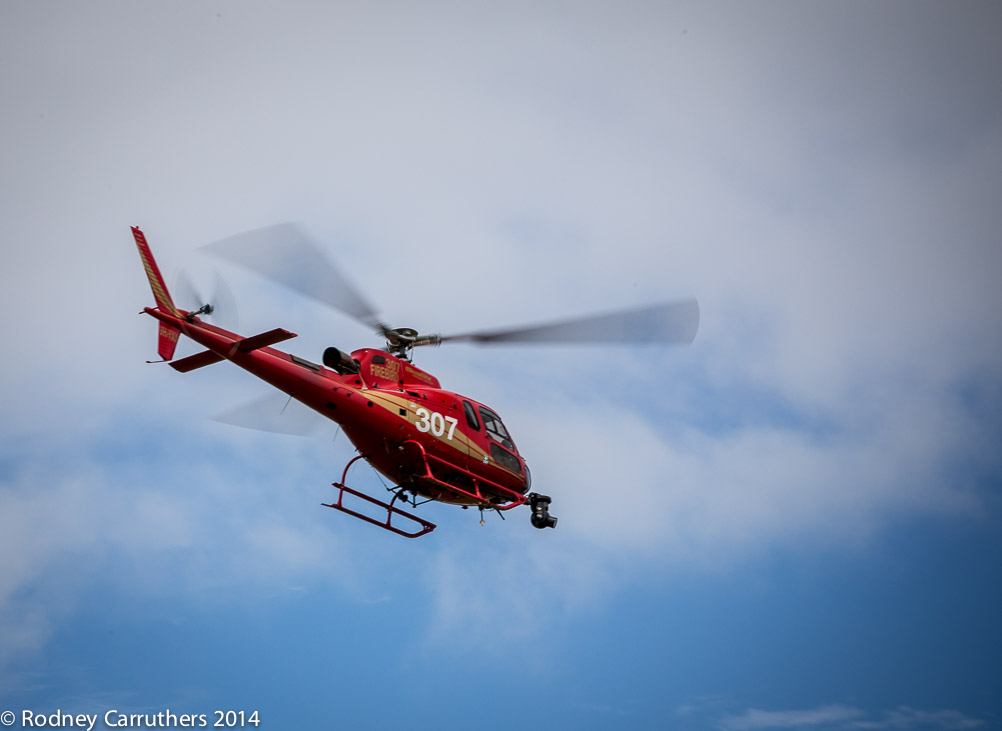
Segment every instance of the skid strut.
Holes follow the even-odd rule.
[[[348,470],[355,462],[364,457],[360,455],[349,461],[344,470],[341,481],[333,484],[339,491],[337,500],[324,506],[338,510],[402,536],[410,538],[417,538],[433,531],[436,525],[420,517],[399,508],[394,505],[400,495],[396,493],[389,503],[355,490],[345,484]],[[343,505],[345,492],[386,510],[385,520],[380,520]],[[409,531],[395,525],[392,521],[394,516],[414,524],[415,529]]]

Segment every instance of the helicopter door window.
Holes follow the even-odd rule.
[[[464,400],[463,402],[466,419],[469,427],[479,432],[481,428],[475,410],[470,402]]]
[[[508,449],[514,449],[513,443],[499,417],[495,413],[484,407],[480,407],[479,411],[488,435]]]

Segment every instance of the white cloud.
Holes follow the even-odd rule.
[[[718,720],[716,727],[728,731],[748,731],[756,729],[808,728],[837,729],[941,729],[945,731],[957,731],[984,726],[985,722],[954,710],[925,711],[903,706],[895,710],[873,713],[851,706],[835,704],[820,706],[812,709],[768,711],[752,708],[738,714],[727,714]]]
[[[304,502],[304,493],[290,488],[310,484],[307,470],[296,469],[296,455],[317,458],[317,449],[285,451],[287,462],[271,467],[251,452],[239,449],[239,440],[210,444],[218,460],[204,461],[197,440],[173,434],[167,456],[149,451],[131,452],[135,445],[123,440],[126,451],[103,465],[68,448],[56,458],[51,451],[38,456],[47,460],[16,469],[0,483],[0,646],[0,667],[17,656],[41,646],[78,601],[97,582],[123,594],[157,599],[182,595],[197,604],[238,588],[268,595],[289,590],[307,577],[316,585],[333,584],[352,592],[358,578],[335,532],[330,531],[322,510],[303,510],[317,506],[324,482],[313,480],[316,497]],[[227,464],[242,464],[249,473],[231,472],[217,457],[228,450]],[[87,450],[109,449],[110,445],[89,442]]]
[[[867,720],[856,721],[851,725],[855,728],[872,729],[901,728],[909,729],[920,728],[928,728],[941,729],[945,731],[959,731],[963,729],[979,728],[985,725],[985,720],[971,717],[955,710],[926,711],[903,706],[893,711],[884,712],[884,719],[871,721]]]
[[[729,731],[748,731],[753,729],[802,728],[822,726],[827,727],[846,723],[863,716],[863,711],[857,708],[841,705],[825,705],[813,709],[799,710],[767,711],[752,708],[737,716],[726,716],[719,722],[719,728]]]

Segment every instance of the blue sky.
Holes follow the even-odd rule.
[[[1001,12],[995,3],[425,3],[318,3],[4,3],[0,9],[2,328],[4,348],[0,429],[0,712],[93,713],[260,711],[263,728],[357,728],[988,729],[1002,727],[1001,615],[1002,269],[1002,97]],[[477,513],[425,506],[438,531],[416,542],[398,539],[320,507],[353,450],[331,425],[305,439],[238,429],[209,419],[267,392],[226,363],[186,375],[143,362],[155,354],[155,326],[135,313],[153,301],[127,227],[142,225],[170,282],[182,267],[209,278],[198,246],[245,229],[300,220],[395,325],[455,333],[694,296],[701,302],[701,330],[691,348],[445,348],[419,352],[418,364],[500,412],[561,522],[555,531],[534,531],[525,513],[479,525]],[[300,334],[287,349],[315,361],[327,345],[350,349],[379,343],[357,323],[239,271],[226,271],[247,334],[282,326]],[[356,470],[357,484],[380,489],[370,471]]]

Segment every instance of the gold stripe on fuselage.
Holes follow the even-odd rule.
[[[413,398],[370,388],[362,394],[369,400],[390,412],[399,416],[399,410],[404,409],[407,415],[402,417],[413,425],[417,422],[416,410],[418,406]],[[440,436],[432,435],[442,443],[461,453],[464,457],[468,456],[472,459],[482,462],[485,453],[478,445],[474,443],[464,431],[458,427],[458,423],[451,440],[447,438],[447,433]]]
[[[475,462],[494,465],[520,478],[525,478],[520,470],[514,470],[495,460],[477,444],[459,427],[457,421],[457,428],[453,435],[453,439],[449,440],[445,434],[441,436],[432,435],[442,443],[456,450],[462,455]],[[388,393],[374,389],[368,389],[364,394],[367,399],[391,412],[399,415],[399,409],[404,408],[407,413],[406,419],[413,425],[418,419],[415,412],[418,407],[414,399],[393,393]]]

